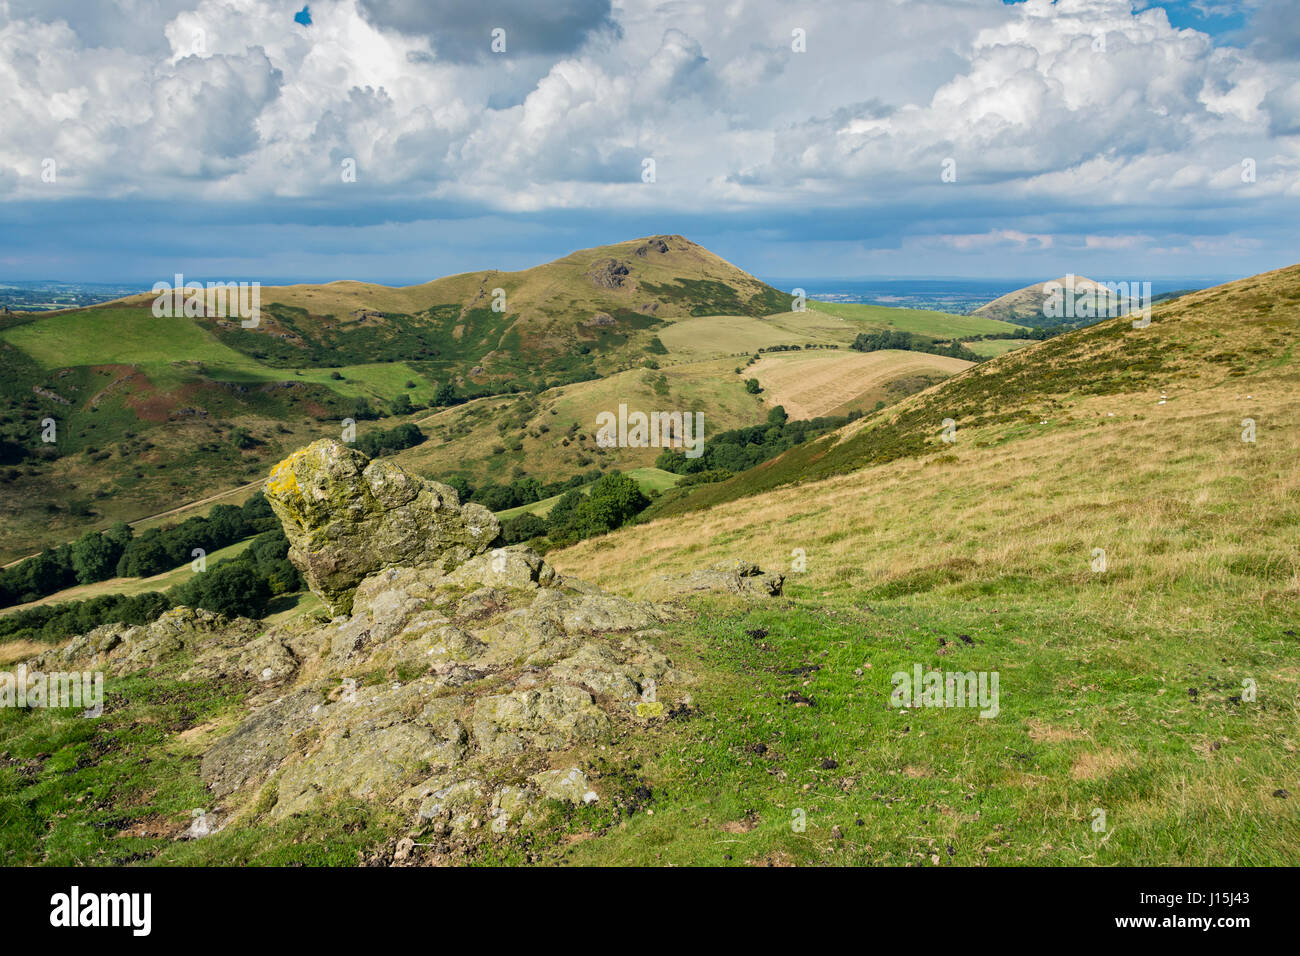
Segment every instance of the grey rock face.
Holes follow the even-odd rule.
[[[681,575],[657,575],[651,579],[638,595],[642,600],[663,601],[704,593],[722,593],[757,599],[781,595],[785,576],[775,572],[763,572],[758,566],[748,562],[738,561],[731,564],[723,563]]]
[[[350,612],[354,589],[367,575],[382,568],[432,566],[448,571],[490,547],[499,536],[500,524],[492,513],[478,504],[461,505],[456,491],[449,486],[409,475],[395,464],[382,459],[373,460],[335,440],[321,440],[295,452],[274,467],[264,491],[290,542],[289,558],[334,614]]]

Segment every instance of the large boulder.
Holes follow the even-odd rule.
[[[448,485],[412,476],[390,461],[373,459],[335,440],[326,439],[300,449],[275,466],[265,486],[265,495],[283,526],[291,546],[288,557],[303,574],[310,588],[337,614],[350,613],[354,589],[368,575],[383,568],[432,566],[447,572],[492,547],[501,529],[494,514],[476,503],[461,505],[456,491]]]

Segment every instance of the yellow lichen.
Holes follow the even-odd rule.
[[[274,467],[267,483],[267,492],[273,496],[283,498],[290,495],[296,495],[300,491],[293,468],[294,463],[303,455],[306,449],[301,449],[292,453]]]

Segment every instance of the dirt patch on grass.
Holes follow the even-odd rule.
[[[1037,720],[1031,720],[1027,722],[1028,733],[1031,740],[1036,743],[1058,743],[1086,739],[1086,734],[1077,730],[1052,726]]]
[[[1105,777],[1126,765],[1128,759],[1112,750],[1102,749],[1081,754],[1074,761],[1071,768],[1071,776],[1077,780],[1093,780]]]

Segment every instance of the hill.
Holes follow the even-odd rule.
[[[237,495],[288,449],[324,435],[340,436],[343,418],[354,419],[359,438],[412,421],[429,430],[430,441],[402,453],[401,462],[423,474],[507,481],[519,472],[564,479],[591,466],[646,468],[655,460],[652,450],[591,448],[595,415],[627,399],[704,412],[708,428],[723,430],[763,422],[771,396],[750,396],[733,370],[760,349],[847,346],[864,327],[982,333],[1003,324],[938,313],[870,307],[836,316],[815,303],[805,312],[789,311],[793,300],[681,236],[662,236],[589,249],[522,272],[472,272],[402,289],[352,282],[263,288],[262,323],[254,330],[221,318],[153,316],[151,295],[139,295],[89,308],[0,317],[0,559],[11,560],[90,529],[180,509],[194,500]],[[923,383],[908,373],[859,390],[862,408],[906,394]],[[505,292],[505,312],[491,311],[494,288]],[[46,419],[55,423],[46,443]]]
[[[681,236],[662,236],[588,249],[521,272],[484,271],[399,289],[356,282],[262,288],[261,323],[253,330],[221,317],[155,317],[151,293],[58,313],[0,315],[0,520],[0,559],[11,559],[81,531],[163,511],[249,483],[286,450],[324,434],[338,436],[343,418],[353,418],[360,434],[418,417],[392,404],[399,399],[421,406],[464,403],[482,395],[530,392],[616,373],[665,350],[654,333],[676,319],[719,312],[756,316],[789,309],[791,299]]]
[[[691,828],[692,803],[708,793],[713,820],[751,820],[725,851],[738,859],[921,864],[1295,864],[1299,826],[1295,729],[1300,688],[1300,475],[1293,462],[1300,421],[1300,266],[1180,297],[1157,309],[1147,329],[1116,318],[993,359],[739,477],[679,499],[698,506],[548,555],[557,567],[618,591],[643,578],[740,558],[789,573],[783,607],[712,609],[706,625],[686,628],[680,640],[707,668],[697,697],[703,710],[726,715],[709,723],[707,745],[688,731],[662,749],[649,775],[672,795],[644,827],[579,850],[577,861],[644,859],[635,846],[653,843],[665,860],[710,859],[709,832]],[[993,720],[941,708],[891,708],[891,674],[921,669],[1001,674],[1000,711]],[[790,833],[791,807],[806,808],[807,840]],[[945,417],[956,422],[955,442],[942,441]]]
[[[1075,290],[1076,294],[1090,292],[1095,295],[1099,309],[1123,309],[1127,305],[1102,284],[1082,276],[1067,276],[1032,285],[1006,294],[975,309],[971,315],[994,320],[1046,328],[1062,325],[1088,324],[1097,318],[1076,318],[1052,314],[1044,306],[1051,294],[1046,287],[1052,285]]]

